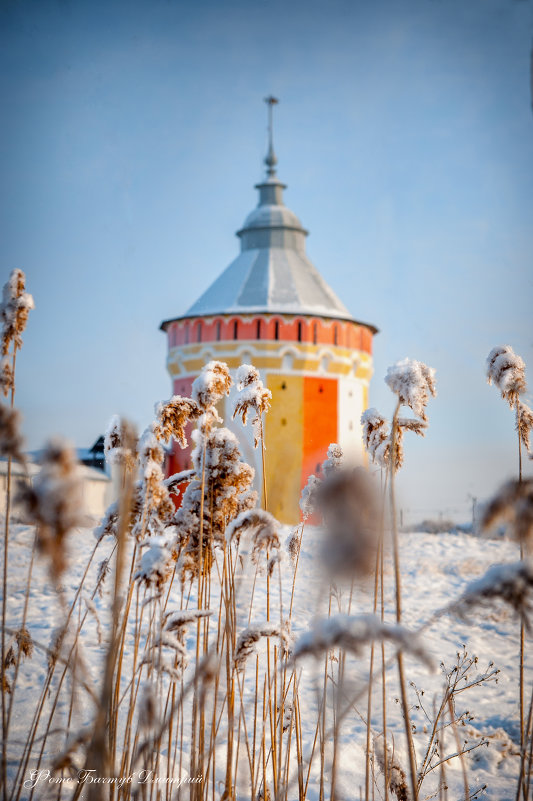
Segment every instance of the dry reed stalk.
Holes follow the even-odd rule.
[[[49,669],[35,710],[19,764],[14,783],[11,798],[18,801],[23,785],[21,778],[26,772],[33,745],[36,739],[38,727],[56,667],[59,659],[52,659],[49,664]],[[61,630],[66,633],[71,618],[85,583],[92,560],[101,541],[97,541],[92,551],[77,589]],[[36,770],[39,769],[42,756],[48,733],[51,728],[53,712],[49,717],[42,741],[41,751]],[[56,704],[65,678],[67,674],[67,665],[60,678],[56,692]],[[105,576],[101,575],[92,595],[93,600]],[[86,612],[78,628],[74,641],[76,641],[88,613]],[[76,645],[72,645],[67,661],[69,661]]]
[[[417,801],[418,795],[417,784],[416,761],[410,719],[406,685],[404,673],[403,655],[400,649],[396,656],[397,661],[401,698],[401,702],[408,750],[410,778],[413,801]],[[389,484],[391,515],[391,524],[395,582],[396,620],[399,625],[402,617],[401,594],[401,579],[399,549],[399,541],[397,525],[394,478],[394,470],[392,462],[389,471]],[[398,399],[392,422],[392,434],[391,441],[393,454],[395,451],[398,416],[402,401]]]

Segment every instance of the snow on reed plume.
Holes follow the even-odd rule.
[[[164,480],[162,465],[164,458],[164,452],[155,435],[152,426],[145,430],[139,441],[139,466],[141,489],[144,501],[143,517],[134,525],[133,534],[138,538],[145,534],[154,535],[160,535],[171,522],[174,515],[175,508],[170,498],[169,492]]]
[[[185,430],[188,423],[198,418],[202,413],[197,403],[192,399],[177,395],[172,397],[169,401],[164,401],[157,404],[155,408],[157,420],[154,431],[157,438],[167,443],[174,438],[182,448],[187,447],[188,443]]]
[[[11,342],[19,349],[22,345],[22,334],[26,326],[30,310],[34,308],[33,296],[25,291],[25,273],[19,269],[15,269],[11,273],[9,278],[3,288],[3,297],[0,306],[0,318],[2,326],[1,338],[2,342],[2,353],[4,357],[8,352]]]
[[[516,540],[533,550],[533,479],[520,480],[512,480],[503,485],[485,507],[482,513],[480,524],[481,530],[488,530],[498,523],[508,523],[510,532]]]
[[[132,425],[126,420],[115,414],[110,420],[105,433],[104,440],[104,451],[107,462],[111,465],[121,465],[128,469],[133,469],[136,463],[136,444],[137,440],[136,433]]]
[[[226,530],[226,539],[228,543],[234,540],[238,542],[242,534],[250,534],[252,543],[251,557],[254,564],[258,562],[261,551],[279,550],[280,546],[279,534],[280,524],[269,512],[261,509],[254,508],[244,511],[235,518]]]
[[[378,735],[373,737],[373,748],[377,763],[383,774],[387,776],[388,788],[396,797],[398,801],[409,801],[410,797],[407,781],[407,776],[399,761],[397,754],[387,745],[385,754],[385,742],[382,735]]]
[[[42,457],[42,467],[31,486],[21,486],[19,494],[19,499],[23,507],[27,521],[36,525],[38,547],[49,559],[52,574],[57,577],[62,573],[66,565],[65,537],[71,529],[84,524],[83,503],[83,477],[73,449],[65,440],[57,438],[49,442]]]
[[[0,455],[8,458],[12,458],[22,463],[25,463],[25,457],[23,452],[24,442],[20,429],[21,416],[18,410],[14,408],[10,408],[0,402]]]
[[[529,406],[522,401],[518,401],[517,408],[517,417],[515,425],[517,433],[518,433],[522,443],[528,452],[530,451],[530,434],[533,429],[533,412]],[[533,457],[530,453],[530,458],[533,458]]]
[[[188,663],[188,657],[185,639],[188,626],[200,619],[212,616],[212,611],[208,609],[182,609],[167,614],[164,628],[160,636],[162,644],[175,650],[177,663],[176,667],[182,674]]]
[[[463,616],[467,615],[474,607],[486,605],[501,600],[510,605],[523,621],[526,629],[531,630],[529,618],[533,609],[532,601],[533,587],[533,563],[529,560],[523,560],[515,563],[501,564],[490,567],[482,577],[469,583],[460,598],[450,606],[449,610]]]
[[[228,367],[225,363],[217,361],[210,361],[202,370],[200,374],[193,382],[191,396],[202,413],[201,424],[201,430],[208,432],[214,422],[220,422],[221,419],[215,407],[224,396],[229,394],[232,385],[232,381]]]
[[[409,653],[433,669],[433,662],[415,633],[400,625],[386,624],[373,614],[353,616],[344,614],[337,614],[317,621],[310,630],[299,637],[294,644],[293,653],[293,660],[309,655],[320,657],[324,652],[338,647],[360,657],[365,646],[375,641],[380,642],[387,641],[395,645],[400,649]]]
[[[162,536],[150,536],[141,543],[142,549],[142,553],[138,569],[133,578],[139,581],[148,587],[154,586],[156,590],[161,590],[172,572],[173,564],[173,552],[167,539]]]
[[[417,417],[427,421],[426,409],[430,396],[436,397],[435,369],[429,367],[423,363],[415,360],[411,360],[406,358],[389,367],[384,380],[393,393],[397,395],[400,403],[410,407]]]
[[[259,640],[263,637],[277,636],[280,634],[279,627],[267,622],[261,623],[263,624],[248,627],[239,634],[236,645],[234,660],[235,668],[240,671],[244,669],[247,659],[256,652],[256,646]]]
[[[315,512],[317,499],[317,495],[319,488],[323,481],[312,473],[308,478],[307,484],[302,491],[299,503],[304,521]],[[343,452],[341,447],[335,443],[331,443],[328,448],[326,460],[322,464],[321,469],[324,476],[330,476],[342,467],[343,463]]]
[[[192,433],[196,446],[192,453],[195,477],[187,486],[181,504],[174,518],[179,541],[185,545],[182,563],[185,572],[195,575],[198,569],[197,558],[200,552],[200,529],[203,537],[202,551],[211,560],[212,546],[223,542],[227,524],[242,512],[255,506],[258,494],[252,489],[254,469],[241,460],[238,442],[234,434],[225,428],[214,428],[205,433],[198,429]],[[203,524],[200,523],[203,508]]]
[[[492,349],[487,358],[487,380],[489,384],[493,384],[500,390],[502,398],[507,401],[511,408],[515,405],[519,397],[526,389],[525,366],[523,359],[514,352],[510,345],[502,345]]]
[[[240,415],[243,425],[246,425],[248,414],[252,414],[251,422],[254,435],[254,447],[257,447],[262,437],[262,415],[269,410],[272,396],[271,391],[263,386],[258,370],[253,365],[243,364],[238,368],[236,377],[238,392],[235,402],[233,418]]]
[[[387,468],[390,462],[392,447],[392,439],[388,421],[374,407],[364,411],[360,419],[363,429],[363,443],[373,462],[383,468]],[[421,420],[409,418],[397,418],[394,468],[396,472],[404,463],[403,438],[404,432],[409,430],[420,436],[424,436],[427,423]]]

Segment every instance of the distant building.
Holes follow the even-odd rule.
[[[292,523],[299,520],[299,496],[309,474],[319,471],[330,443],[338,442],[350,459],[363,461],[360,417],[367,404],[368,387],[372,373],[372,339],[377,330],[373,325],[356,321],[306,256],[306,232],[297,216],[283,204],[284,184],[277,178],[271,126],[269,149],[265,162],[268,174],[258,186],[259,202],[237,233],[242,251],[186,313],[161,323],[168,340],[167,366],[172,380],[174,394],[189,396],[193,380],[209,360],[223,360],[233,371],[242,363],[254,364],[272,393],[272,407],[266,416],[266,479],[269,510],[282,521]],[[238,432],[244,458],[256,468],[257,489],[262,485],[261,452],[254,450],[250,431],[231,421],[234,397],[225,400],[224,423]],[[169,460],[170,473],[190,466],[190,452],[175,446]]]

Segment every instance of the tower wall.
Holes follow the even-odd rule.
[[[173,381],[174,394],[189,395],[193,380],[208,361],[214,359],[226,362],[233,374],[242,363],[251,363],[260,371],[262,379],[272,393],[272,406],[265,421],[267,507],[281,522],[294,523],[300,519],[299,497],[310,473],[318,473],[330,443],[339,442],[351,462],[363,461],[360,418],[367,402],[368,385],[372,374],[372,330],[366,326],[349,321],[307,316],[270,314],[244,315],[227,315],[185,319],[169,322],[167,330],[169,348],[167,366]],[[256,469],[256,488],[262,492],[261,449],[254,450],[251,428],[232,420],[235,387],[223,410],[225,425],[235,431],[241,443],[242,456]],[[190,467],[190,447],[184,451],[176,447],[170,459],[169,470],[175,472]]]

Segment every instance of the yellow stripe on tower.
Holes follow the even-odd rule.
[[[276,518],[286,521],[299,519],[300,515],[299,505],[303,447],[303,378],[298,376],[276,375],[268,375],[268,387],[272,393],[272,406],[266,417],[266,451],[265,456],[268,509]]]

